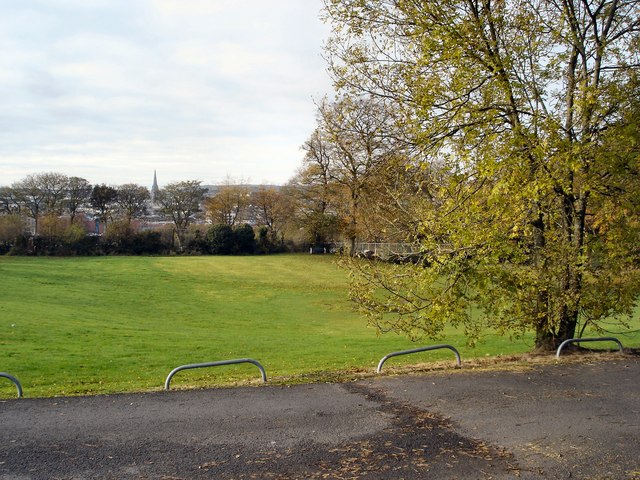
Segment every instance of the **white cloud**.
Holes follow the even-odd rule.
[[[177,16],[199,17],[203,15],[210,15],[219,13],[231,9],[234,5],[238,5],[236,0],[219,0],[215,1],[207,0],[151,0],[151,3],[157,11],[169,17],[175,18]]]
[[[6,54],[0,58],[0,186],[38,171],[56,171],[83,176],[94,182],[123,183],[130,181],[150,183],[150,173],[155,167],[164,182],[196,177],[208,182],[228,176],[250,178],[259,181],[283,182],[294,173],[302,158],[299,148],[315,125],[313,97],[318,98],[331,89],[319,48],[328,29],[317,19],[321,0],[228,1],[194,0],[83,1],[77,0],[26,0],[18,4],[0,2],[0,46]]]

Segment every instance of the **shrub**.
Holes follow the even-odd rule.
[[[131,253],[138,255],[158,255],[164,253],[167,249],[166,245],[163,243],[162,232],[149,230],[147,231],[143,231],[135,234],[132,239],[132,244]]]
[[[234,229],[235,243],[235,253],[244,254],[253,254],[256,249],[256,245],[255,234],[253,228],[248,224],[242,224]]]
[[[25,226],[24,221],[19,215],[0,215],[0,255],[5,254],[12,250],[24,235]]]
[[[114,221],[109,224],[104,235],[104,248],[107,253],[120,254],[126,254],[131,252],[133,245],[133,239],[134,233],[130,224],[125,221],[122,220],[118,221]]]
[[[196,229],[188,232],[188,235],[185,241],[185,249],[186,253],[191,254],[197,254],[195,255],[205,254],[209,252],[209,246],[206,238],[198,227]]]
[[[235,241],[233,229],[229,225],[221,224],[217,224],[211,226],[208,230],[206,236],[209,251],[211,254],[226,255],[234,253]]]

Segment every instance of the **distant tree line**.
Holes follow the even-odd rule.
[[[346,96],[332,101],[324,100],[317,105],[317,126],[302,147],[304,157],[300,168],[285,186],[248,185],[245,181],[229,178],[217,185],[205,187],[198,179],[169,183],[153,196],[147,187],[129,183],[121,185],[92,184],[85,179],[52,172],[33,174],[9,186],[0,187],[0,252],[15,251],[35,253],[58,252],[65,254],[120,253],[247,253],[249,247],[237,246],[231,248],[216,238],[232,232],[247,224],[254,229],[255,251],[262,253],[296,250],[328,252],[337,244],[346,245],[346,252],[355,253],[357,242],[414,242],[420,227],[413,214],[428,198],[427,186],[433,175],[417,162],[408,161],[415,153],[400,136],[389,134],[398,120],[399,112],[371,98]],[[87,217],[98,222],[98,230],[87,227]],[[208,231],[210,226],[216,226],[215,232]],[[90,234],[99,238],[83,238]]]
[[[204,187],[201,181],[195,180],[172,182],[153,194],[147,187],[131,183],[119,185],[92,184],[86,179],[55,172],[34,173],[8,186],[0,186],[0,254],[49,255],[166,254],[229,254],[272,253],[300,250],[329,251],[331,247],[355,230],[346,203],[348,198],[335,182],[323,188],[314,178],[315,166],[310,159],[309,146],[305,145],[307,152],[304,168],[285,186],[253,185],[229,178],[219,185]]]
[[[29,175],[9,186],[0,187],[0,254],[73,255],[194,253],[203,254],[236,254],[269,253],[284,250],[284,241],[276,242],[277,234],[272,212],[263,225],[256,224],[256,231],[247,223],[225,222],[221,225],[204,223],[207,218],[220,218],[203,211],[207,189],[201,186],[201,181],[183,181],[171,183],[159,191],[153,200],[149,188],[131,183],[115,186],[100,184],[93,185],[86,179],[53,172]],[[269,208],[262,199],[259,211],[268,212]],[[269,195],[262,190],[256,193],[258,200]]]

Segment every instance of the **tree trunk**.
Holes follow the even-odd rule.
[[[556,349],[558,344],[556,335],[548,329],[546,320],[544,320],[539,322],[536,328],[535,351],[545,352],[552,351]]]
[[[567,317],[563,318],[559,327],[557,337],[558,345],[565,340],[575,338],[575,334],[577,323],[577,313],[570,313]]]
[[[182,237],[184,234],[182,230],[178,228],[177,227],[174,231],[175,233],[174,237],[177,241],[177,248],[178,252],[182,252],[183,248],[183,239]]]
[[[575,338],[578,318],[578,311],[565,307],[557,329],[553,329],[549,328],[549,319],[545,318],[536,325],[536,330],[535,351],[551,351],[556,350],[559,345],[565,340]]]
[[[549,323],[552,318],[548,318],[551,312],[547,311],[546,320],[537,325],[535,350],[554,350],[565,340],[575,338],[579,315],[579,301],[582,291],[581,257],[584,252],[584,243],[585,223],[588,192],[584,192],[576,200],[572,195],[564,194],[563,199],[563,214],[565,234],[565,243],[573,248],[575,253],[566,257],[566,272],[562,282],[562,303],[559,321],[556,327],[549,329],[548,325],[555,325],[555,322]],[[570,176],[571,183],[575,184],[575,178],[572,172]]]

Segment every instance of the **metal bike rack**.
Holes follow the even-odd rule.
[[[22,387],[20,383],[17,378],[7,373],[1,372],[0,373],[0,377],[3,377],[8,379],[16,385],[18,393],[18,398],[20,398],[23,396],[23,392]]]
[[[381,359],[376,370],[376,373],[380,373],[383,365],[388,359],[397,356],[427,351],[439,349],[449,349],[453,351],[456,357],[458,366],[462,365],[461,364],[461,358],[459,353],[457,349],[450,345],[445,344],[441,345],[437,345],[418,348],[409,350],[394,352],[387,355]]]
[[[575,338],[566,340],[561,343],[557,349],[556,358],[559,358],[562,350],[565,346],[571,343],[593,342],[596,341],[611,341],[617,343],[621,353],[623,350],[623,346],[617,338],[613,337],[602,337],[600,338]]]
[[[265,370],[259,362],[255,360],[247,358],[242,359],[228,360],[212,362],[185,365],[177,367],[170,372],[166,379],[164,389],[169,391],[170,382],[173,376],[180,371],[190,369],[218,366],[235,364],[248,363],[256,365],[260,370],[263,382],[266,383],[267,379]]]

